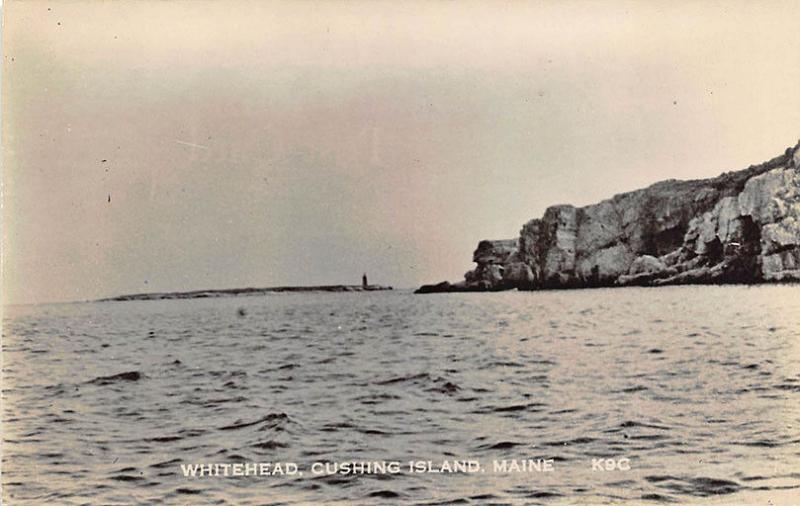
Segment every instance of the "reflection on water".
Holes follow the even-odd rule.
[[[277,295],[219,299],[95,303],[7,308],[3,344],[3,498],[8,504],[271,503],[465,504],[591,502],[691,502],[722,494],[734,501],[756,491],[800,491],[800,367],[798,360],[800,288],[791,286],[727,286],[414,296],[406,292]],[[296,463],[304,475],[186,478],[181,463]],[[312,475],[312,462],[400,461],[400,473]],[[430,461],[434,467],[455,460],[479,460],[482,473],[410,473],[408,460]],[[505,459],[552,459],[553,472],[494,472],[492,462]],[[630,470],[593,470],[593,458],[629,462]]]

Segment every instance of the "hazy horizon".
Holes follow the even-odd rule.
[[[289,285],[358,284],[365,271],[371,282],[404,288],[463,277],[479,239],[515,238],[522,224],[555,204],[585,205],[662,180],[712,177],[776,157],[800,138],[800,50],[793,3],[705,2],[701,3],[479,2],[24,2],[10,1],[4,5],[3,126],[3,303],[25,303],[88,300],[130,293]]]

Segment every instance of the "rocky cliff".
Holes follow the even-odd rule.
[[[548,207],[543,216],[524,224],[517,239],[480,242],[473,256],[476,268],[466,273],[464,281],[452,284],[445,282],[421,287],[417,293],[448,291],[486,291],[512,289],[572,288],[623,285],[654,285],[700,283],[751,283],[781,281],[800,281],[800,148],[800,143],[780,156],[763,164],[709,179],[686,181],[667,180],[640,190],[620,194],[596,204],[578,208],[570,205]]]

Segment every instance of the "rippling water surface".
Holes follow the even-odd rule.
[[[695,502],[722,495],[735,505],[752,493],[800,493],[800,288],[793,286],[727,286],[414,296],[409,292],[293,294],[217,299],[90,303],[6,308],[3,349],[3,498],[6,504],[307,504],[487,504]],[[484,472],[446,474],[402,473],[314,476],[308,469],[313,462],[412,460],[440,462],[455,459],[479,460]],[[294,462],[305,475],[186,478],[180,464]],[[553,459],[554,472],[513,473],[493,471],[494,459]],[[630,459],[630,471],[592,469],[592,458]]]

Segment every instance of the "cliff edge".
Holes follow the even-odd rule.
[[[800,148],[799,144],[764,164],[702,180],[660,182],[643,189],[620,194],[596,204],[583,207],[560,205],[549,207],[543,215],[524,224],[517,239],[481,241],[472,257],[478,267],[466,273],[463,282],[421,286],[416,293],[463,291],[531,290],[535,289],[638,285],[749,283],[788,281],[800,281]]]

